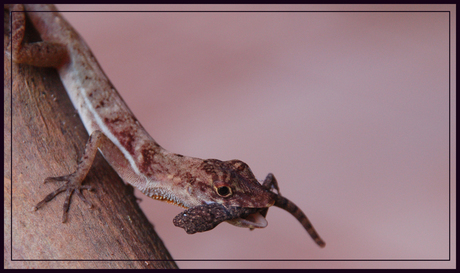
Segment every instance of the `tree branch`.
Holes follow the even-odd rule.
[[[12,64],[5,52],[9,37],[4,34],[4,140],[5,148],[4,152],[5,166],[4,177],[5,207],[4,212],[5,228],[4,263],[5,268],[173,268],[177,267],[166,248],[137,204],[131,188],[127,187],[99,153],[84,183],[93,185],[96,191],[83,193],[95,208],[91,209],[75,195],[72,199],[67,223],[61,223],[64,194],[59,195],[38,211],[33,212],[32,207],[45,196],[59,186],[53,183],[43,184],[45,177],[65,175],[73,172],[76,168],[78,158],[83,154],[88,135],[66,93],[57,73],[54,69]],[[27,24],[27,35],[29,41],[37,39],[31,24]],[[8,33],[8,24],[4,24],[4,33]],[[8,192],[12,192],[11,199]]]

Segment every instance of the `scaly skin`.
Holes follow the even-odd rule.
[[[238,160],[222,161],[215,159],[199,159],[169,152],[160,146],[145,130],[135,117],[106,76],[88,47],[81,37],[59,13],[53,5],[24,5],[15,5],[12,9],[12,36],[10,48],[13,61],[30,65],[56,68],[62,81],[90,136],[83,156],[74,173],[58,177],[48,177],[44,182],[63,181],[64,185],[48,195],[34,209],[38,209],[62,192],[66,192],[62,221],[66,221],[72,194],[76,193],[83,201],[89,203],[80,192],[84,189],[92,189],[92,186],[82,185],[98,150],[124,181],[137,188],[149,197],[175,204],[188,209],[175,218],[174,224],[185,229],[187,233],[206,231],[225,221],[240,227],[261,228],[266,226],[265,216],[269,207],[274,205],[286,210],[299,220],[312,237],[321,247],[325,244],[319,237],[301,210],[291,202],[280,195],[278,187],[273,175],[269,175],[263,185],[259,183],[250,169],[244,162]],[[41,35],[43,42],[28,44],[23,42],[25,30],[25,10],[32,23]],[[279,194],[274,193],[274,188]]]

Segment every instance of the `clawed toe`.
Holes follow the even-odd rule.
[[[44,206],[45,204],[53,199],[59,194],[65,191],[66,193],[65,200],[63,206],[63,210],[62,221],[63,223],[67,221],[67,213],[69,209],[70,205],[70,201],[73,193],[75,192],[78,197],[91,208],[94,206],[86,199],[82,193],[82,190],[88,190],[94,191],[93,187],[89,185],[81,185],[81,182],[77,182],[72,178],[72,174],[63,176],[55,177],[49,177],[44,180],[44,183],[53,182],[66,182],[65,184],[49,194],[32,209],[35,211]]]
[[[52,177],[47,177],[44,181],[44,183],[53,182],[62,182],[66,181],[68,182],[71,175],[64,175],[66,176]]]
[[[35,211],[42,207],[44,204],[50,201],[56,196],[60,193],[66,190],[67,185],[66,185],[59,188],[46,196],[43,200],[38,203],[37,204],[34,208]]]
[[[93,206],[83,195],[81,191],[83,189],[79,188],[81,189],[77,189],[75,192],[80,199],[84,202],[89,205],[89,208],[92,208]],[[92,191],[92,188],[91,189]]]

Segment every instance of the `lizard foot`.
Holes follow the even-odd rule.
[[[63,212],[62,221],[63,223],[67,221],[67,213],[69,209],[70,205],[70,200],[74,192],[75,194],[84,202],[91,208],[93,207],[91,203],[84,197],[81,191],[84,189],[89,190],[94,190],[93,186],[86,185],[82,185],[80,180],[75,177],[75,173],[73,173],[68,175],[56,177],[49,177],[44,180],[44,183],[53,182],[66,182],[65,184],[49,194],[41,201],[34,206],[33,209],[35,211],[44,206],[45,204],[53,199],[60,193],[65,191],[66,193],[65,201],[63,207]]]

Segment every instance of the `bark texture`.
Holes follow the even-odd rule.
[[[169,253],[138,205],[131,188],[126,186],[118,176],[105,161],[99,153],[84,183],[96,187],[96,192],[82,192],[93,205],[92,210],[74,194],[72,198],[67,223],[61,223],[64,192],[37,211],[31,211],[34,205],[60,185],[51,183],[43,184],[45,177],[66,175],[73,172],[84,150],[88,135],[67,95],[58,75],[54,69],[12,64],[6,53],[9,36],[8,11],[4,9],[5,20],[4,25],[4,192],[4,268],[178,268]],[[28,23],[26,36],[29,41],[39,40],[39,36]]]

